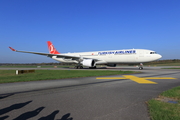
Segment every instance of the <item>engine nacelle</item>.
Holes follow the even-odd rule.
[[[107,66],[112,67],[116,67],[116,64],[107,64]]]
[[[92,67],[96,66],[95,65],[95,61],[92,59],[85,59],[81,62],[83,66]]]

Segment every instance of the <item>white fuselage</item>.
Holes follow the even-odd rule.
[[[83,59],[94,59],[99,60],[95,63],[98,64],[109,64],[126,63],[141,63],[154,61],[160,59],[162,57],[161,55],[156,53],[155,51],[143,49],[126,49],[122,50],[118,50],[100,51],[86,52],[72,53],[60,54],[63,55],[77,56]],[[78,63],[78,61],[69,58],[53,56],[52,59],[62,62],[69,63]]]
[[[92,68],[96,68],[96,65],[101,64],[105,64],[105,65],[114,67],[119,63],[128,63],[128,64],[149,62],[157,60],[161,58],[162,57],[161,55],[156,53],[155,51],[143,49],[131,49],[117,50],[99,51],[86,52],[72,53],[60,54],[55,48],[51,42],[52,41],[47,41],[49,52],[49,53],[32,52],[28,51],[21,51],[11,48],[13,47],[8,47],[13,51],[27,53],[42,55],[50,57],[55,60],[66,63],[75,63],[78,65],[74,67],[77,68],[83,68],[83,66],[86,66]],[[143,69],[142,65],[141,63],[139,69]]]

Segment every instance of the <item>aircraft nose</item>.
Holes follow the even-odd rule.
[[[158,55],[158,59],[162,58],[162,57],[159,53]]]

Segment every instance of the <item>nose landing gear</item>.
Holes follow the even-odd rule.
[[[140,63],[139,68],[139,70],[142,70],[143,69],[143,65],[144,64]]]

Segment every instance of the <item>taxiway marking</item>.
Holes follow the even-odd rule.
[[[142,77],[138,77],[131,75],[122,75],[125,77],[98,77],[95,79],[129,79],[134,81],[140,84],[157,84],[157,83],[146,79],[175,79],[177,78],[167,77],[144,77],[140,78]]]

